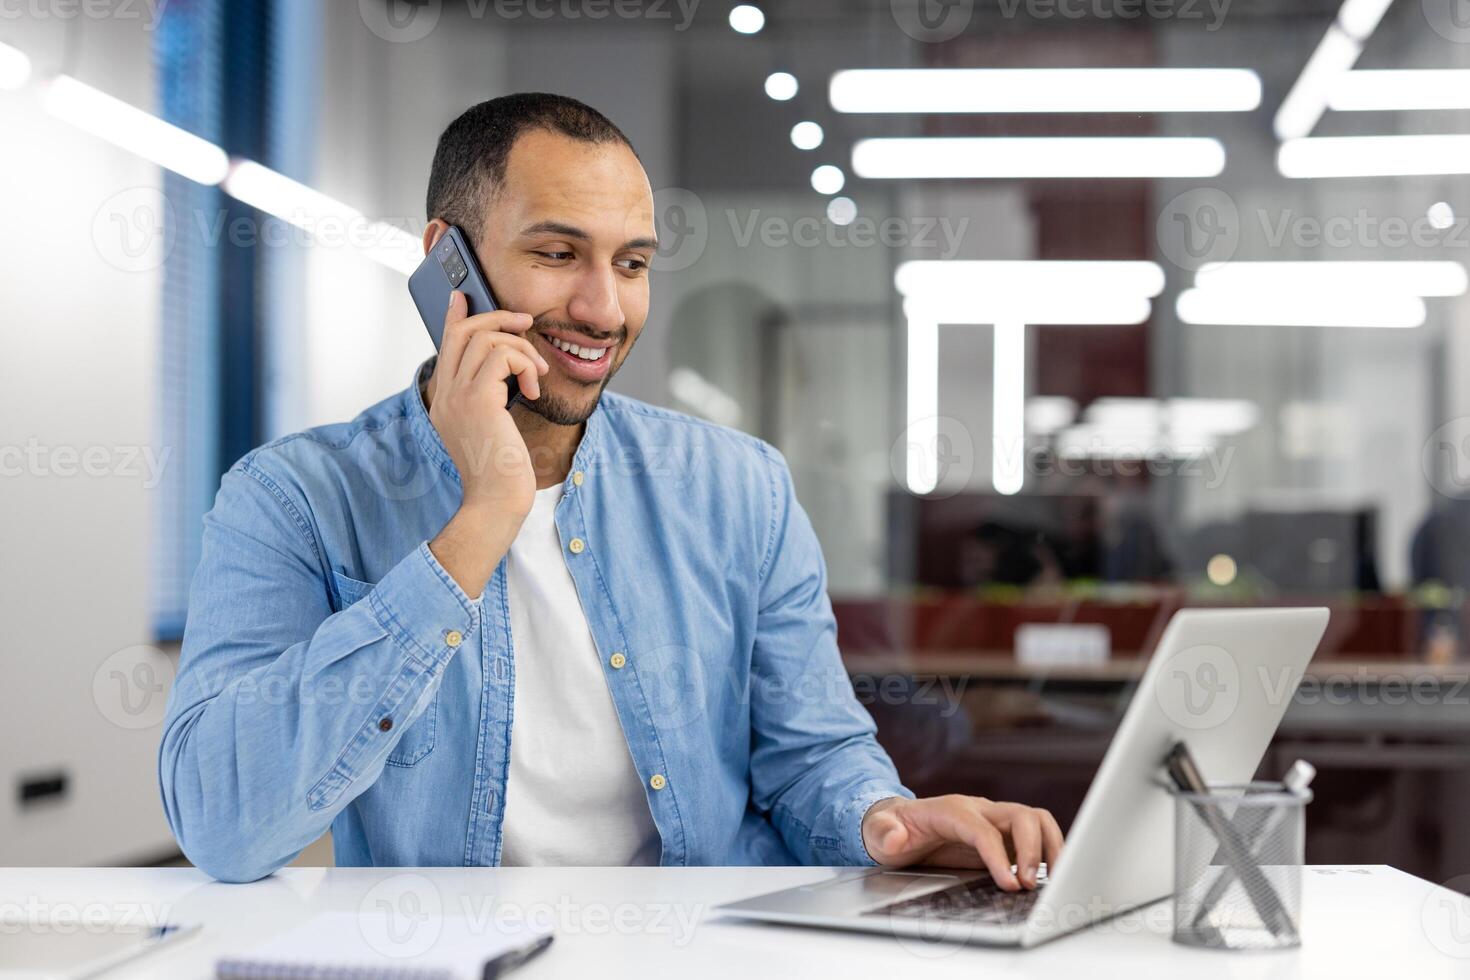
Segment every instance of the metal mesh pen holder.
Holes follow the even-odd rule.
[[[1259,782],[1249,784],[1212,786],[1207,794],[1172,791],[1175,798],[1174,942],[1188,945],[1220,949],[1261,950],[1300,946],[1301,883],[1305,834],[1305,806],[1313,798],[1309,790],[1294,794],[1279,783]]]

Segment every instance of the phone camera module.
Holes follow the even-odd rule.
[[[467,278],[467,267],[457,248],[450,242],[440,249],[440,263],[452,287],[457,286]]]

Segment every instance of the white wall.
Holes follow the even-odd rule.
[[[167,679],[170,661],[150,649],[148,556],[153,526],[151,481],[130,453],[153,450],[159,276],[155,270],[129,271],[112,214],[139,218],[160,183],[158,169],[44,115],[33,90],[0,94],[0,224],[0,450],[5,471],[0,480],[0,689],[5,692],[0,726],[0,864],[103,864],[157,855],[171,846],[156,790],[155,757],[164,693],[151,687]],[[72,71],[80,78],[137,105],[152,105],[150,37],[142,20],[88,21]],[[40,70],[56,67],[64,23],[6,20],[7,41],[35,54]],[[63,802],[20,809],[15,792],[20,780],[55,770],[67,773],[71,790]],[[92,446],[88,476],[67,452],[85,453]],[[17,460],[14,450],[33,448],[33,461]]]

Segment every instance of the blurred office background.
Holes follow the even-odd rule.
[[[350,416],[407,383],[431,347],[406,293],[436,136],[470,102],[518,90],[556,90],[605,111],[633,139],[656,189],[662,238],[651,322],[613,389],[758,434],[784,451],[825,550],[844,657],[905,779],[920,794],[961,791],[1048,805],[1069,822],[1161,626],[1182,605],[1327,603],[1334,621],[1262,769],[1275,776],[1300,755],[1321,769],[1310,814],[1309,861],[1391,864],[1442,881],[1470,869],[1470,839],[1458,830],[1470,801],[1470,501],[1470,185],[1470,23],[1459,0],[768,0],[742,7],[723,0],[462,0],[26,2],[0,7],[0,532],[4,721],[0,736],[0,864],[115,864],[176,860],[156,794],[154,758],[204,512],[228,463],[268,437]]]

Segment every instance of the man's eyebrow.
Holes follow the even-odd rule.
[[[552,220],[546,220],[529,225],[520,232],[521,238],[541,234],[554,234],[582,241],[590,241],[591,236],[584,230],[575,226]],[[625,242],[620,248],[627,249],[644,249],[657,250],[657,240],[653,237],[638,237]]]

